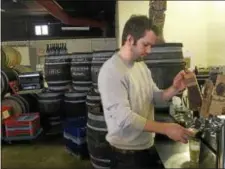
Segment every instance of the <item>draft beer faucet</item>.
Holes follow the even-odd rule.
[[[216,160],[217,168],[225,168],[225,116],[213,116],[211,115],[207,118],[202,118],[204,117],[196,118],[195,118],[191,120],[189,118],[188,123],[188,128],[193,128],[197,129],[196,137],[201,137],[202,134],[207,131],[207,133],[208,131],[213,138],[214,136],[217,142],[217,149]]]

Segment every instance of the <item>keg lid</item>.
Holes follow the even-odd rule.
[[[88,54],[86,55],[91,54],[94,52],[74,52],[69,55],[75,55],[84,54]]]
[[[151,47],[183,47],[183,44],[181,43],[163,43],[161,44],[156,44]]]
[[[93,50],[93,53],[101,53],[104,52],[102,53],[107,52],[114,52],[118,50],[119,49],[114,49],[116,50]]]

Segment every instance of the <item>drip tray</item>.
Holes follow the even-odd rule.
[[[184,152],[186,153],[180,153],[172,155],[165,163],[164,166],[165,164],[165,168],[195,168],[197,167],[191,166],[191,165],[189,161],[190,160],[189,156],[189,152]]]

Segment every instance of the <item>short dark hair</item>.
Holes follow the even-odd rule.
[[[135,45],[137,41],[138,40],[144,36],[146,31],[147,30],[151,30],[157,35],[159,34],[157,26],[153,24],[152,20],[147,17],[148,16],[142,15],[132,15],[127,21],[125,24],[122,35],[122,46],[124,45],[127,39],[128,34],[129,35],[133,36],[134,40],[135,40]]]

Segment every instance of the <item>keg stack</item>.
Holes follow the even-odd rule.
[[[107,133],[107,128],[105,120],[100,96],[98,92],[92,88],[88,93],[86,102],[88,114],[87,127],[87,141],[89,154],[91,162],[93,167],[97,169],[102,168],[110,168],[110,155],[111,155],[109,143],[107,142],[105,138]]]
[[[70,91],[71,92],[66,92],[64,95],[64,112],[63,131],[63,135],[66,149],[72,154],[78,156],[82,159],[88,156],[88,153],[86,139],[86,124],[87,120],[86,105],[85,105],[87,93],[86,92]]]
[[[44,70],[44,74],[45,80],[49,88],[43,90],[42,92],[38,94],[38,102],[40,110],[41,124],[43,126],[44,132],[47,136],[62,135],[63,133],[64,101],[64,93],[69,91],[72,81],[70,70],[70,55],[66,51],[61,49],[57,47],[57,44],[53,45],[47,45],[46,50],[47,55],[45,57]]]
[[[89,92],[88,92],[86,101],[87,111],[87,142],[89,154],[90,159],[93,167],[97,169],[102,168],[110,168],[110,155],[111,155],[109,143],[107,142],[105,138],[107,133],[107,128],[106,123],[104,118],[103,107],[102,109],[101,99],[100,95],[98,91],[98,76],[100,69],[104,63],[106,61],[114,54],[115,50],[112,50],[108,51],[94,51],[93,54],[91,69],[92,87]]]
[[[65,93],[64,96],[64,119],[63,126],[64,130],[63,134],[66,148],[70,153],[77,155],[82,159],[88,156],[87,144],[86,139],[86,125],[87,121],[86,100],[87,93],[92,85],[91,76],[91,67],[92,53],[82,52],[77,53],[70,54],[71,63],[71,67],[70,72],[71,70],[72,84],[72,90]]]
[[[115,50],[107,50],[105,51],[94,51],[93,54],[91,69],[91,74],[92,84],[94,88],[94,90],[98,91],[98,75],[101,67],[104,63],[106,61],[115,53]]]
[[[38,103],[41,121],[41,125],[43,128],[44,132],[47,136],[50,135],[58,135],[62,134],[62,120],[63,114],[62,114],[64,110],[63,109],[63,105],[64,93],[62,92],[55,92],[48,90],[43,90],[41,94],[40,92],[38,95]]]
[[[151,71],[152,77],[154,81],[159,88],[160,89],[165,89],[171,86],[173,82],[174,77],[182,70],[184,70],[185,66],[185,61],[184,63],[183,56],[182,47],[183,47],[182,43],[166,43],[162,44],[154,45],[150,54],[146,57],[145,56],[145,61],[148,67]],[[169,104],[161,103],[156,104],[155,108],[158,109],[167,109],[169,108]]]

